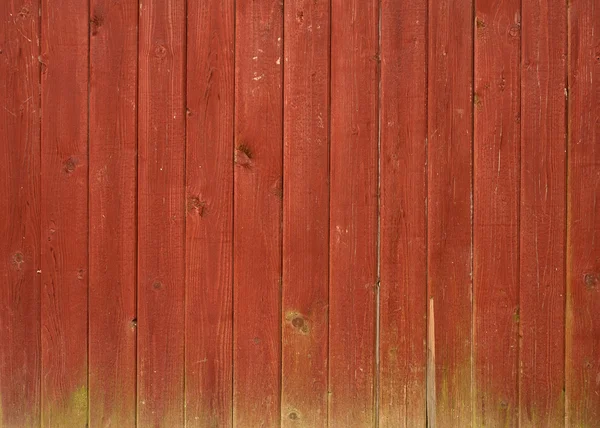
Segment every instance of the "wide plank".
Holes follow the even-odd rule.
[[[379,350],[380,356],[379,427],[426,427],[426,362],[427,254],[426,250],[427,146],[427,1],[413,1],[410,5],[393,0],[381,0],[381,16],[380,177],[380,303]]]
[[[568,112],[567,243],[566,350],[566,422],[568,427],[595,427],[600,419],[600,384],[598,376],[600,363],[600,273],[600,179],[600,7],[596,0],[574,0],[569,3],[568,18]]]
[[[330,17],[328,0],[296,0],[285,4],[284,97],[283,278],[282,311],[282,427],[308,426],[313,427],[327,427],[328,331],[329,255],[329,57]]]
[[[474,118],[473,275],[473,339],[475,426],[517,426],[518,420],[519,274],[520,138],[520,53],[521,33],[520,0],[476,0],[475,5],[474,77]]]
[[[330,205],[329,362],[329,427],[371,427],[377,418],[375,401],[376,391],[376,299],[378,291],[378,111],[379,83],[378,79],[379,59],[379,2],[375,0],[333,0],[331,12],[331,78]]]
[[[0,199],[3,203],[0,212],[0,330],[0,427],[40,426],[40,360],[41,356],[40,339],[40,225],[40,88],[39,1],[12,0],[0,2],[0,109]]]
[[[41,130],[41,329],[42,357],[41,369],[42,425],[48,427],[85,427],[88,422],[88,186],[88,31],[89,25],[88,2],[80,0],[41,1],[41,7]]]
[[[427,163],[428,167],[427,202],[427,259],[428,303],[427,419],[430,427],[472,426],[472,363],[471,359],[472,333],[472,131],[473,109],[472,99],[473,69],[473,0],[429,2],[428,36],[428,124]]]
[[[152,0],[140,3],[139,20],[138,124],[138,285],[137,294],[138,316],[137,322],[138,336],[137,365],[138,369],[137,412],[137,426],[179,427],[184,425],[184,323],[185,275],[185,103],[186,4],[184,0]]]
[[[281,394],[281,302],[282,267],[283,124],[282,110],[283,3],[279,0],[236,1],[235,67],[234,182],[234,260],[234,306],[233,416],[234,426],[243,427],[279,426],[280,422]]]
[[[186,213],[186,313],[185,352],[186,375],[185,406],[187,427],[232,427],[232,308],[233,152],[234,72],[234,0],[213,0],[187,3],[187,58]]]
[[[566,123],[566,7],[565,3],[546,0],[537,0],[522,3],[521,104],[520,259],[520,297],[519,314],[521,338],[519,387],[520,391],[519,414],[521,427],[557,427],[564,424],[564,383],[565,261]]]

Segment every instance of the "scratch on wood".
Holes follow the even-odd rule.
[[[434,299],[430,297],[429,304],[428,329],[427,346],[427,424],[428,428],[435,428],[436,424],[436,401],[435,368],[435,326],[434,303]]]

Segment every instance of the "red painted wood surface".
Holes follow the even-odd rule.
[[[236,2],[235,77],[234,228],[233,236],[234,244],[234,306],[233,418],[235,427],[276,426],[280,423],[281,383],[281,299],[282,267],[282,162],[283,154],[282,93],[283,15],[282,3],[278,0],[250,1]]]
[[[137,1],[126,1],[119,4],[104,0],[93,0],[90,4],[90,72],[89,103],[90,107],[89,144],[89,223],[89,282],[89,424],[93,427],[134,427],[136,418],[136,274],[137,254],[136,227],[137,101],[137,32],[138,6]]]
[[[520,390],[519,417],[521,427],[558,426],[564,424],[564,357],[565,241],[566,107],[565,91],[566,83],[566,3],[540,0],[522,3],[521,101],[520,264],[520,369],[519,386]]]
[[[282,341],[282,382],[281,425],[285,427],[307,426],[314,427],[327,427],[328,334],[329,232],[329,53],[330,30],[329,0],[298,0],[284,4],[285,52],[281,61],[284,66],[284,123],[283,238]]]
[[[232,235],[233,172],[234,56],[234,1],[213,0],[208,2],[188,2],[187,15],[187,103],[186,176],[187,207],[186,214],[186,325],[185,348],[186,372],[185,377],[186,427],[228,427],[232,425]]]
[[[235,427],[362,427],[597,426],[600,419],[600,297],[600,229],[599,90],[600,7],[593,1],[450,0],[402,2],[390,0],[153,0],[145,1],[7,0],[0,4],[0,377],[0,426],[5,427]]]
[[[427,376],[428,386],[427,420],[431,427],[472,426],[471,363],[472,331],[472,208],[472,82],[473,68],[473,24],[471,0],[430,2],[428,24],[428,142],[427,257],[429,306],[428,321],[429,330],[428,341],[428,369]]]
[[[427,305],[426,258],[427,98],[427,43],[427,1],[416,1],[409,6],[393,0],[382,0],[381,5],[381,70],[380,121],[380,321],[380,368],[380,376],[379,427],[417,427],[426,425],[426,309]]]
[[[378,85],[379,53],[378,40],[379,4],[373,0],[334,0],[332,4],[331,37],[331,80],[330,243],[329,402],[329,426],[334,427],[370,427],[376,419],[375,391],[376,298],[378,283],[377,259],[378,241]]]
[[[0,210],[0,326],[0,427],[37,426],[40,422],[40,276],[37,271],[40,267],[40,98],[39,80],[40,66],[38,58],[40,53],[38,1],[19,1],[0,2],[0,21],[3,25],[0,34],[0,139],[2,146],[0,153],[0,199],[2,203]]]
[[[600,244],[600,114],[600,7],[596,0],[575,0],[569,3],[568,20],[568,129],[567,254],[566,379],[566,421],[569,426],[596,426],[600,420],[600,387],[599,378],[600,354]]]
[[[41,365],[42,425],[47,427],[60,426],[85,427],[88,417],[88,216],[88,32],[89,23],[88,3],[80,0],[64,0],[59,2],[44,0],[41,4],[41,139],[41,333],[42,358]]]
[[[520,115],[520,0],[498,2],[493,0],[480,0],[475,3],[474,77],[474,149],[473,246],[474,286],[473,341],[475,426],[516,426],[518,422],[518,389],[519,257]]]
[[[185,4],[183,0],[152,1],[141,3],[139,14],[138,155],[138,327],[138,385],[137,404],[138,426],[184,426],[184,371],[185,225],[185,81],[186,25]]]

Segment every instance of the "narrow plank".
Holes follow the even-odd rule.
[[[472,225],[471,220],[472,188],[472,113],[473,33],[472,0],[445,1],[430,2],[428,26],[428,185],[427,244],[428,294],[430,299],[428,349],[432,350],[428,372],[428,426],[472,426],[471,363],[472,329]]]
[[[426,318],[427,299],[426,264],[426,205],[427,89],[427,1],[420,0],[407,4],[392,0],[381,0],[381,77],[380,208],[380,382],[379,427],[426,427]]]
[[[282,151],[282,99],[283,3],[279,0],[256,0],[236,2],[235,66],[235,125],[234,212],[234,344],[233,415],[234,425],[240,427],[278,426],[280,422],[281,370],[282,195]]]
[[[185,224],[185,59],[185,0],[153,0],[141,3],[139,20],[138,145],[139,149],[138,170],[138,368],[137,422],[139,426],[184,426],[184,372]]]
[[[378,120],[379,2],[375,0],[333,0],[331,14],[331,144],[330,253],[330,282],[329,427],[357,427],[372,426],[376,419],[375,404],[375,329],[377,281],[378,187]]]
[[[521,335],[519,388],[520,392],[519,415],[521,427],[556,427],[564,424],[564,301],[565,289],[564,254],[565,246],[566,102],[565,98],[566,74],[566,3],[546,0],[523,2],[522,17],[523,21],[521,75],[521,164],[520,259],[520,309],[519,314]]]
[[[40,425],[40,389],[39,385],[40,369],[40,275],[36,272],[40,267],[40,118],[40,101],[39,24],[39,1],[12,0],[0,3],[0,70],[0,98],[2,105],[0,112],[0,166],[0,197],[4,208],[0,209],[0,298],[0,388],[0,426],[7,427],[36,426]]]
[[[568,213],[567,230],[567,305],[566,328],[566,421],[568,427],[595,427],[600,419],[600,386],[598,375],[600,363],[600,257],[600,158],[600,19],[600,6],[596,0],[574,0],[569,3],[568,20],[569,59],[568,82],[568,170],[567,209]]]
[[[137,131],[136,127],[137,65],[137,34],[138,2],[129,0],[117,4],[109,0],[91,0],[90,5],[90,141],[89,154],[90,180],[89,185],[90,257],[89,328],[89,422],[91,427],[135,427],[136,407],[136,195]]]
[[[518,421],[518,389],[519,265],[520,107],[520,0],[477,0],[475,10],[475,35],[474,48],[475,78],[474,111],[474,286],[474,338],[473,343],[475,407],[475,426],[516,426]]]
[[[41,232],[42,236],[41,259],[41,278],[42,282],[41,315],[42,363],[41,380],[42,402],[42,425],[49,427],[85,427],[88,421],[88,337],[88,70],[88,2],[79,0],[43,1],[41,7],[42,78],[41,83]]]
[[[187,188],[186,237],[186,334],[185,338],[186,382],[186,427],[230,427],[232,423],[232,272],[233,162],[234,64],[234,0],[213,0],[204,2],[188,2],[187,17],[187,89],[186,184]]]
[[[298,0],[286,3],[285,11],[284,96],[284,196],[283,226],[282,395],[282,427],[308,426],[313,427],[327,427],[327,375],[328,345],[329,219],[329,20],[329,0]]]

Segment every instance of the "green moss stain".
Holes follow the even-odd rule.
[[[513,322],[518,326],[520,322],[520,311],[518,306],[514,311],[513,316]]]
[[[45,406],[43,412],[42,427],[54,428],[71,427],[83,427],[87,425],[88,419],[88,390],[86,385],[81,385],[75,389],[63,403],[51,403]]]
[[[471,391],[471,364],[469,360],[451,367],[437,368],[442,371],[441,377],[437,377],[440,383],[437,388],[437,422],[440,426],[451,421],[453,421],[464,426],[469,426],[469,422],[472,418]]]

